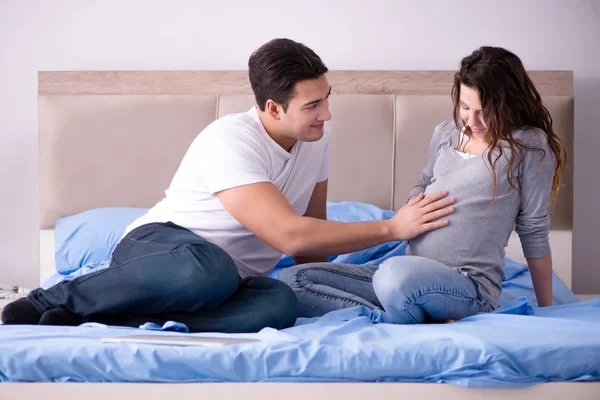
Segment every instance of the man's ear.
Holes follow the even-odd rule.
[[[283,110],[280,104],[279,104],[273,100],[270,99],[266,101],[265,108],[265,112],[267,112],[270,116],[272,118],[275,120],[280,120],[281,114]]]

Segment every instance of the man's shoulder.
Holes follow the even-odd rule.
[[[228,135],[232,135],[249,132],[258,131],[255,119],[246,112],[242,113],[236,113],[223,116],[217,119],[207,126],[207,128],[201,133]]]
[[[230,114],[222,117],[214,121],[205,128],[196,138],[195,145],[206,147],[234,147],[238,144],[242,147],[249,147],[260,146],[260,138],[259,127],[256,126],[256,121],[247,113],[240,113],[236,114]]]

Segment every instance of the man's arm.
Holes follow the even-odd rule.
[[[430,230],[445,226],[447,221],[438,219],[454,211],[449,205],[453,202],[453,198],[445,198],[447,191],[425,197],[420,195],[401,208],[392,219],[383,221],[373,221],[353,223],[344,223],[297,215],[287,200],[277,188],[269,181],[235,187],[221,191],[216,194],[228,212],[243,225],[272,247],[284,254],[294,257],[302,256],[325,257],[331,254],[344,254],[368,248],[385,242],[410,239]]]
[[[323,220],[327,220],[326,206],[328,181],[326,180],[316,184],[306,210],[305,217],[310,217]],[[326,256],[309,257],[303,256],[294,257],[294,262],[296,265],[316,262],[328,262],[328,255]]]

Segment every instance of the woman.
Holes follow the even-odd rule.
[[[378,267],[332,264],[314,264],[294,267],[282,272],[280,278],[296,290],[301,316],[314,316],[335,309],[357,305],[383,308],[395,323],[416,323],[454,320],[496,309],[500,295],[506,244],[516,225],[531,274],[539,306],[552,305],[552,260],[548,237],[549,225],[548,207],[551,199],[557,195],[560,187],[560,176],[565,166],[565,148],[553,130],[551,118],[521,61],[516,55],[502,48],[482,47],[463,59],[455,76],[453,89],[454,121],[443,122],[436,127],[430,145],[428,162],[410,195],[409,203],[415,203],[427,194],[446,189],[455,200],[455,212],[447,217],[449,226],[420,235],[409,243],[406,256],[389,258]]]

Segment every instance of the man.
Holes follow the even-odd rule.
[[[173,320],[186,324],[191,331],[251,332],[268,326],[280,329],[293,325],[297,315],[296,295],[285,283],[267,277],[283,253],[294,256],[297,262],[325,261],[327,255],[352,252],[388,241],[409,239],[423,232],[443,226],[446,222],[436,220],[452,211],[445,207],[452,202],[443,193],[416,201],[402,208],[392,220],[346,224],[326,220],[329,130],[328,98],[332,90],[326,78],[327,67],[310,48],[288,39],[275,39],[260,47],[249,59],[249,78],[258,105],[245,113],[230,115],[213,122],[192,143],[162,200],[129,227],[113,254],[109,268],[61,283],[47,290],[35,289],[30,295],[7,306],[2,316],[4,324],[41,324],[76,325],[86,320],[134,327],[149,321],[158,323]]]

